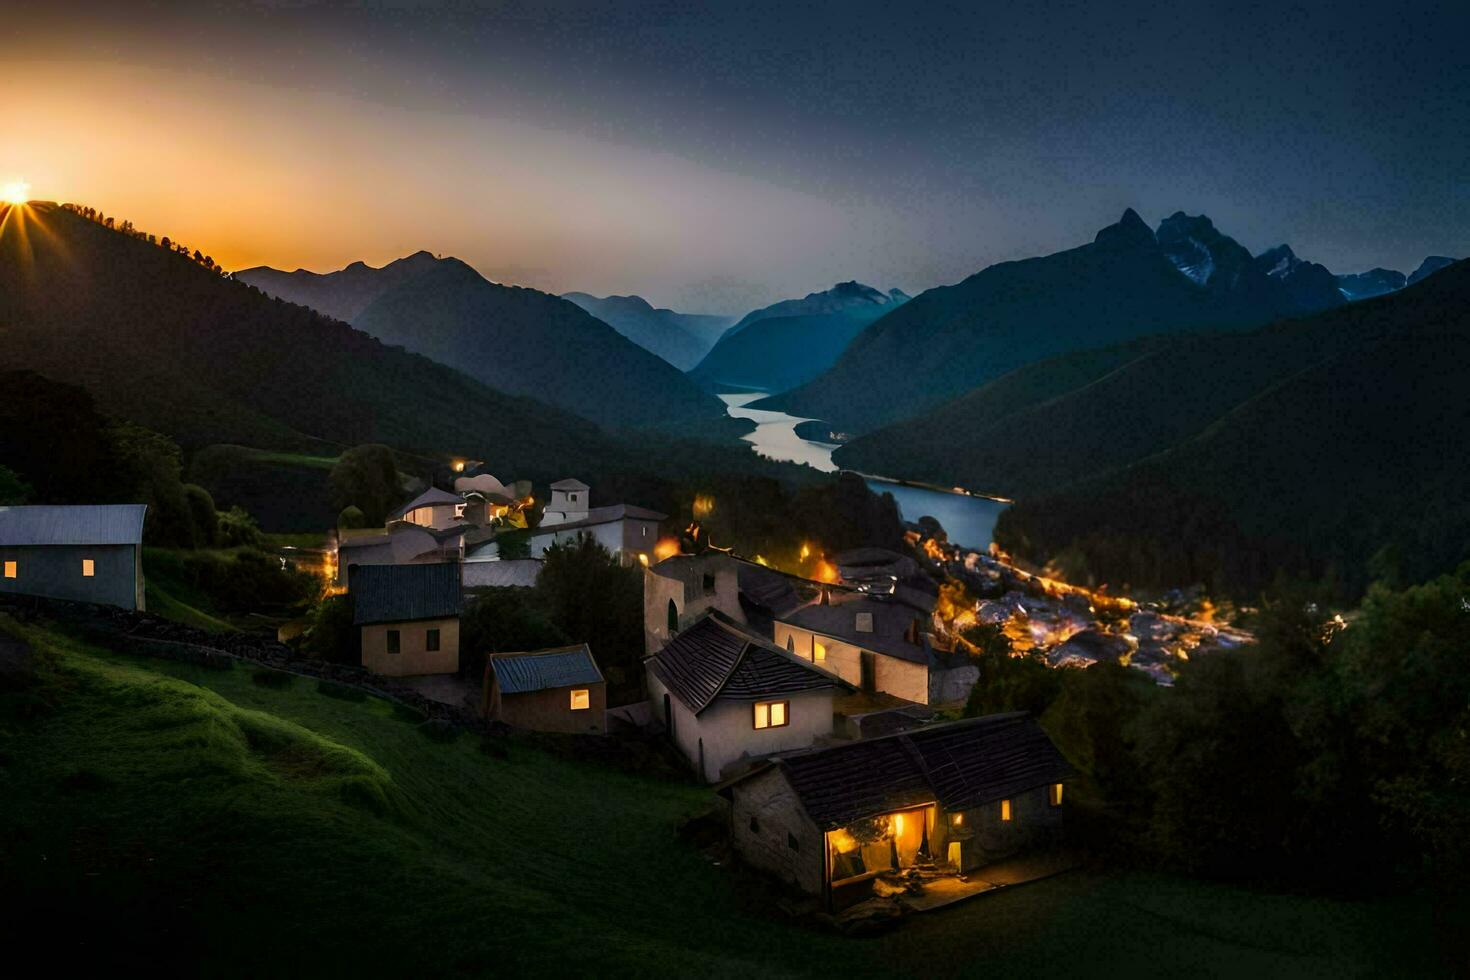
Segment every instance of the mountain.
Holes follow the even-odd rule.
[[[1337,276],[1338,287],[1344,297],[1351,301],[1355,301],[1377,297],[1402,289],[1406,284],[1406,276],[1398,271],[1381,268],[1376,268],[1364,273]]]
[[[233,277],[254,286],[270,295],[311,308],[334,318],[350,323],[386,290],[431,268],[438,261],[429,251],[420,251],[412,255],[396,260],[381,268],[374,268],[359,260],[339,271],[321,274],[301,269],[288,273],[265,266],[256,267],[236,272]]]
[[[505,462],[506,472],[545,474],[571,460],[603,457],[611,445],[589,422],[552,407],[493,390],[441,364],[384,344],[338,320],[268,297],[249,285],[224,278],[181,255],[52,205],[0,208],[0,322],[5,325],[0,368],[22,368],[86,389],[103,411],[169,434],[188,450],[216,443],[322,451],[373,441],[430,454],[456,453]],[[108,475],[78,473],[77,479],[105,479]]]
[[[624,336],[683,371],[687,371],[698,363],[715,341],[734,322],[732,317],[679,313],[670,309],[654,307],[639,295],[597,297],[583,292],[568,292],[561,296],[612,327]]]
[[[467,264],[453,258],[438,260],[426,270],[383,291],[353,320],[356,326],[388,344],[399,345],[453,367],[498,390],[539,398],[610,428],[655,427],[707,434],[739,425],[725,415],[723,403],[694,384],[675,367],[631,341],[572,302],[533,289],[492,284]]]
[[[1457,260],[1444,256],[1429,256],[1424,259],[1414,273],[1407,278],[1407,285],[1413,285],[1430,275],[1453,264]]]
[[[537,290],[491,283],[464,262],[422,251],[376,270],[359,261],[337,272],[320,275],[308,272],[282,273],[262,266],[236,276],[280,298],[344,319],[378,339],[445,363],[496,389],[543,400],[609,428],[657,426],[704,433],[729,426],[721,403],[686,379],[681,371],[572,302]]]
[[[1470,405],[1461,394],[1470,387],[1470,263],[1460,262],[1399,293],[1244,332],[1150,338],[1099,350],[1071,353],[1017,370],[925,416],[866,436],[836,451],[841,465],[940,483],[958,483],[1018,497],[997,528],[998,543],[1029,558],[1058,560],[1067,572],[1110,582],[1154,586],[1203,582],[1220,592],[1245,596],[1278,576],[1335,577],[1342,591],[1355,595],[1367,582],[1369,559],[1385,547],[1404,575],[1423,578],[1470,556],[1470,467],[1455,464],[1470,433]]]
[[[778,392],[800,385],[826,370],[865,326],[910,300],[901,290],[891,289],[887,293],[851,280],[800,299],[786,300],[749,313],[730,329],[690,374],[705,385],[726,385]]]
[[[916,415],[1016,369],[1057,354],[1109,345],[1154,333],[1209,330],[1257,325],[1312,304],[1295,281],[1269,276],[1269,264],[1254,261],[1244,249],[1214,231],[1208,221],[1177,214],[1163,224],[1160,237],[1130,208],[1118,222],[1099,231],[1093,242],[1052,255],[994,265],[955,285],[931,289],[867,326],[828,370],[800,387],[753,404],[827,421],[847,432],[864,432]],[[1341,302],[1331,295],[1316,302]]]
[[[1332,308],[1343,301],[1335,276],[1323,265],[1299,259],[1288,245],[1282,244],[1259,254],[1254,261],[1258,271],[1282,285],[1284,302],[1281,311],[1283,315],[1314,312]]]

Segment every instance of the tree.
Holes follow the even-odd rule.
[[[196,547],[210,547],[216,544],[219,536],[219,518],[213,498],[206,489],[195,484],[184,484],[182,488],[185,502],[188,509],[193,530],[194,543]]]
[[[472,600],[465,609],[461,621],[461,671],[472,680],[482,677],[486,656],[490,653],[527,651],[567,645],[571,642],[566,633],[548,618],[534,590],[509,588],[490,590]]]
[[[329,478],[335,506],[339,511],[355,505],[372,527],[382,525],[393,508],[404,499],[392,450],[385,445],[369,444],[347,450],[333,466]]]
[[[608,680],[611,696],[623,699],[634,697],[640,691],[643,649],[642,578],[640,570],[623,566],[608,550],[585,532],[574,541],[554,545],[548,550],[535,589],[550,619],[574,642],[587,642]]]
[[[32,491],[31,487],[23,481],[11,470],[0,464],[0,505],[15,505],[24,503]]]

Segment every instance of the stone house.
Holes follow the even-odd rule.
[[[652,655],[684,628],[698,621],[712,608],[769,639],[771,621],[776,614],[790,611],[801,605],[790,576],[722,551],[710,550],[698,555],[686,554],[673,555],[644,569],[644,622],[645,652]]]
[[[828,908],[842,908],[872,895],[874,878],[917,866],[967,873],[1030,848],[1061,840],[1063,789],[1074,773],[1033,718],[1020,712],[975,718],[774,758],[725,784],[718,792],[728,800],[732,845],[747,863],[822,900]]]
[[[141,504],[0,506],[0,593],[27,595],[116,606],[130,610],[145,609],[145,588],[141,562],[143,529],[147,507]]]
[[[499,653],[491,655],[487,664],[484,716],[518,728],[537,731],[577,734],[601,734],[605,731],[606,687],[604,678],[585,643],[572,646],[520,653]]]
[[[848,687],[842,681],[783,651],[720,612],[711,610],[645,661],[651,713],[702,780],[714,783],[740,766],[775,753],[805,748],[834,734],[833,694]]]
[[[354,625],[360,630],[361,664],[370,671],[389,676],[408,676],[457,672],[459,667],[460,617],[464,605],[459,563],[433,563],[397,565],[352,565],[348,575],[348,592],[353,604]]]

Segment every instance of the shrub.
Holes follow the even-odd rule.
[[[268,669],[258,669],[252,673],[252,682],[260,686],[275,689],[284,689],[290,687],[295,676],[287,672]]]

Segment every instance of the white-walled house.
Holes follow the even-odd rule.
[[[590,491],[586,484],[572,478],[552,484],[550,500],[537,527],[531,530],[529,540],[531,557],[540,558],[555,544],[574,542],[581,534],[587,534],[626,564],[649,561],[659,538],[659,524],[667,515],[632,505],[618,504],[594,508],[590,506]]]
[[[466,505],[464,497],[431,487],[389,516],[389,522],[402,521],[422,527],[440,530],[463,524]]]
[[[772,617],[789,611],[802,604],[792,583],[801,581],[779,571],[713,548],[701,554],[677,554],[649,566],[644,573],[644,628],[646,653],[653,654],[681,630],[699,619],[712,608],[747,626],[753,632],[770,638]]]
[[[833,695],[848,688],[842,681],[780,650],[717,611],[709,612],[645,661],[651,713],[703,781],[717,782],[748,762],[782,752],[805,748],[832,736],[834,729]]]

